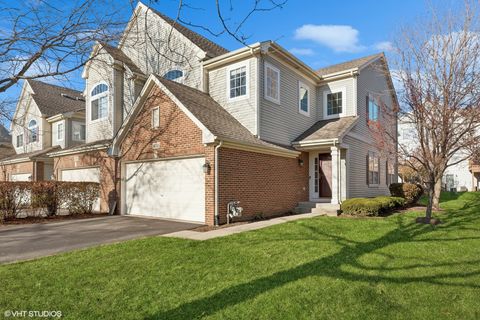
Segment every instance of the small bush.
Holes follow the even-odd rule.
[[[61,200],[61,206],[68,210],[70,214],[78,214],[93,213],[93,207],[99,196],[100,187],[98,183],[86,182],[60,182],[58,185],[58,193]]]
[[[17,214],[20,209],[28,205],[29,199],[29,182],[0,182],[0,222],[16,217]]]
[[[400,197],[405,199],[407,205],[416,204],[420,198],[423,194],[423,189],[421,185],[408,183],[392,183],[389,188],[391,195],[394,197]]]
[[[388,212],[396,208],[403,207],[406,201],[403,198],[395,197],[380,196],[375,198],[354,198],[345,200],[341,205],[341,209],[343,213],[351,215],[360,216],[377,216]]]

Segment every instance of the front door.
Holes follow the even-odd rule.
[[[332,159],[331,154],[319,154],[318,157],[318,171],[318,193],[320,198],[332,198],[331,182],[332,184]]]

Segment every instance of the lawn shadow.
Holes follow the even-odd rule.
[[[345,280],[353,282],[372,283],[380,282],[394,284],[424,283],[436,285],[480,289],[480,285],[468,280],[480,275],[480,260],[443,263],[417,263],[400,267],[390,267],[386,265],[375,267],[362,264],[360,259],[363,255],[374,253],[383,255],[390,259],[398,259],[398,257],[377,251],[388,246],[396,244],[420,241],[457,241],[464,238],[448,239],[450,238],[425,239],[425,235],[433,233],[438,229],[445,231],[455,230],[469,225],[480,218],[472,213],[472,205],[479,205],[472,201],[463,214],[456,214],[452,212],[446,212],[446,223],[439,227],[416,224],[410,217],[396,216],[396,228],[371,241],[365,242],[355,241],[339,235],[331,234],[321,229],[303,223],[301,226],[316,234],[329,240],[340,246],[339,251],[335,253],[298,266],[247,282],[226,288],[210,296],[184,303],[173,309],[160,312],[149,317],[146,319],[173,319],[177,318],[188,319],[210,316],[219,311],[254,298],[269,291],[285,285],[308,277],[319,276]],[[435,268],[442,267],[448,270],[429,275],[417,276],[413,271],[407,276],[372,275],[370,271],[394,271],[401,270],[412,271],[417,268]],[[473,271],[447,271],[462,265],[477,266]],[[356,272],[347,271],[352,267],[356,268]]]

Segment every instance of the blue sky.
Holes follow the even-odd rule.
[[[275,40],[314,69],[389,49],[389,44],[394,38],[398,28],[426,14],[426,2],[415,0],[391,1],[372,0],[352,1],[289,0],[283,8],[272,11],[257,13],[248,20],[241,30],[243,34],[248,35],[247,44],[265,40]],[[206,26],[214,30],[221,30],[212,0],[191,1],[190,5],[203,9],[186,8],[182,15],[183,19],[199,25]],[[227,0],[222,2],[222,8],[229,24],[235,26],[248,10],[248,6],[240,6],[254,1],[231,1]],[[161,0],[149,2],[145,0],[144,3],[149,4],[158,10],[174,18],[177,13],[178,0]],[[238,41],[226,34],[216,37],[200,29],[193,29],[230,50],[236,49],[242,46]],[[80,71],[72,75],[69,85],[81,90],[83,89],[83,81],[80,77]],[[131,8],[127,0],[117,0],[126,21],[131,13]],[[10,89],[6,94],[10,97],[17,97],[20,91],[19,85]],[[233,10],[229,10],[230,2],[234,5]],[[40,0],[25,0],[37,2],[41,4]],[[5,3],[17,3],[10,0]]]

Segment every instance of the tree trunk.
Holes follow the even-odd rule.
[[[439,202],[440,204],[440,199],[442,187],[442,181],[440,178],[435,184],[434,190],[433,201],[432,205],[435,210],[439,210],[440,209]]]
[[[432,210],[434,197],[435,189],[435,183],[436,182],[432,181],[427,184],[428,186],[428,202],[425,215],[425,222],[429,224],[432,216]]]

